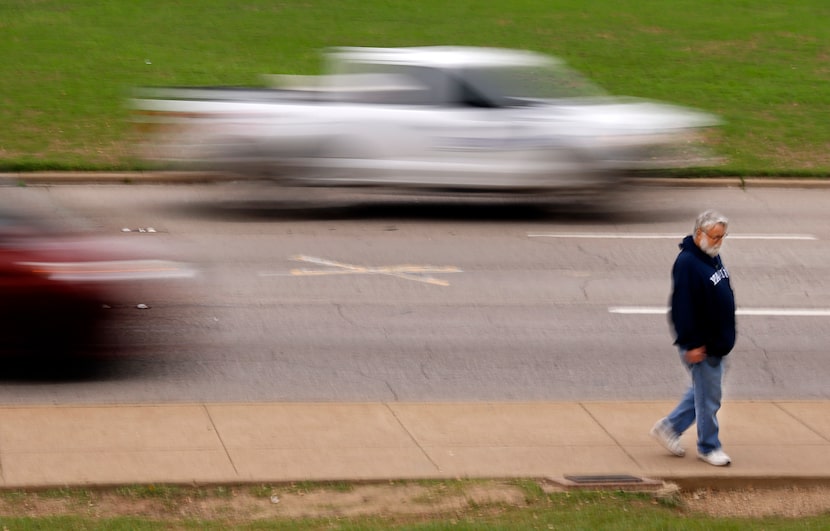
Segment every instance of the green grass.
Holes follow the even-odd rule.
[[[830,527],[830,515],[794,519],[780,518],[715,518],[687,512],[680,503],[666,502],[650,493],[629,493],[616,491],[544,493],[535,481],[519,480],[514,483],[526,492],[525,506],[511,506],[500,504],[473,504],[447,514],[350,517],[199,520],[182,516],[177,507],[172,507],[166,516],[151,518],[136,516],[107,517],[87,516],[80,509],[78,516],[61,515],[34,517],[8,517],[0,515],[0,529],[16,530],[65,529],[90,530],[193,530],[247,529],[252,530],[384,530],[388,529],[433,531],[449,529],[458,530],[609,530],[724,530],[763,529],[769,531],[823,529]],[[117,493],[127,498],[157,496],[157,492],[148,493],[137,486]],[[78,491],[78,507],[88,503],[94,508],[95,497],[85,491]],[[185,488],[180,488],[173,493],[178,497],[199,498],[206,493],[198,488],[199,496]],[[16,492],[15,503],[25,503],[25,496],[44,496]],[[304,486],[310,490],[329,489],[330,485],[316,485],[309,483]],[[471,485],[464,481],[450,483],[449,488],[454,489]],[[61,497],[72,497],[72,489],[61,489]],[[209,495],[225,498],[222,492],[213,492]]]
[[[718,173],[733,175],[779,174],[805,176],[830,176],[830,118],[827,87],[830,80],[830,4],[825,0],[782,2],[778,0],[615,0],[513,0],[507,3],[488,0],[284,0],[204,0],[199,2],[46,0],[3,0],[0,11],[0,170],[93,169],[134,169],[142,165],[131,156],[131,134],[125,100],[131,86],[144,85],[258,84],[261,73],[320,73],[319,49],[333,45],[384,46],[459,44],[533,49],[560,56],[614,94],[652,98],[713,111],[727,121],[720,133],[708,141],[729,161]]]

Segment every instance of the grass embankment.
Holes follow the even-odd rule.
[[[17,491],[2,493],[0,504],[10,516],[0,516],[1,529],[82,529],[86,530],[227,529],[281,530],[285,529],[398,530],[533,530],[537,529],[608,530],[713,530],[764,529],[770,531],[797,529],[827,529],[830,525],[830,515],[788,518],[778,517],[720,517],[704,514],[689,507],[678,492],[668,489],[661,493],[601,492],[546,492],[538,482],[527,480],[503,481],[468,480],[461,481],[395,482],[387,485],[317,484],[310,483],[269,486],[196,488],[140,486],[105,490],[61,489],[29,493]],[[719,493],[734,500],[734,493]],[[741,493],[746,500],[752,493]]]
[[[313,74],[321,72],[319,49],[334,45],[385,46],[456,44],[532,49],[560,56],[612,93],[657,99],[707,110],[723,117],[726,125],[708,141],[728,162],[720,168],[690,172],[695,175],[770,176],[830,176],[830,125],[827,90],[830,79],[830,4],[826,0],[729,2],[714,0],[518,0],[503,2],[424,0],[309,0],[302,2],[207,0],[196,2],[41,0],[4,0],[0,5],[0,162],[0,171],[65,170],[126,170],[142,168],[131,154],[129,114],[124,104],[130,87],[142,85],[254,85],[267,73]]]

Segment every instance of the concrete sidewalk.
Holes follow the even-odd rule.
[[[830,483],[830,401],[726,401],[720,415],[722,440],[734,463],[728,467],[714,467],[696,459],[694,428],[682,438],[688,454],[682,459],[669,454],[647,435],[653,423],[671,409],[673,402],[636,402],[380,403],[280,403],[46,406],[0,406],[0,488],[29,488],[63,486],[106,486],[132,484],[229,484],[337,480],[364,481],[430,478],[490,478],[625,475],[677,482],[682,485],[813,481]]]

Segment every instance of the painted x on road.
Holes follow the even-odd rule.
[[[450,282],[432,277],[429,273],[457,273],[463,270],[453,266],[407,265],[381,266],[377,267],[355,265],[337,261],[304,255],[291,256],[291,260],[334,268],[332,269],[291,269],[290,274],[297,276],[315,276],[361,274],[373,274],[393,276],[403,279],[441,286],[448,286]]]

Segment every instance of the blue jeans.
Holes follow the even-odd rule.
[[[722,358],[708,357],[703,361],[695,364],[688,364],[685,360],[685,350],[680,349],[681,360],[691,374],[692,383],[675,408],[667,417],[670,424],[677,434],[683,434],[696,420],[698,437],[697,444],[699,453],[706,454],[722,447],[719,438],[719,427],[716,415],[721,406],[722,392],[723,362]]]

